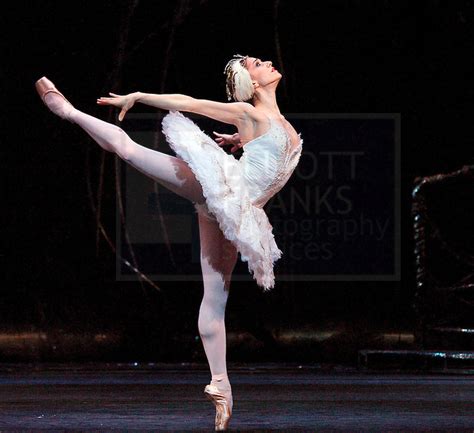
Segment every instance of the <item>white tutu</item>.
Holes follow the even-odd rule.
[[[246,261],[250,272],[257,283],[266,291],[274,287],[275,281],[273,267],[275,262],[282,256],[282,252],[276,244],[273,233],[273,229],[263,208],[255,205],[249,192],[248,183],[244,174],[244,157],[239,160],[228,154],[210,137],[206,134],[192,121],[177,111],[171,111],[162,121],[163,132],[170,146],[177,156],[186,162],[201,185],[206,202],[201,205],[194,203],[196,210],[215,217],[225,237],[232,242],[240,253],[242,261]]]

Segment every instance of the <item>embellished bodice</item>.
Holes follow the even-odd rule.
[[[242,165],[244,179],[252,201],[252,204],[260,208],[264,206],[273,195],[280,191],[287,182],[297,165],[301,156],[303,139],[299,133],[299,142],[296,147],[292,147],[291,139],[286,130],[277,120],[269,118],[270,122],[270,127],[268,131],[262,135],[250,141],[243,146],[244,153],[239,161]]]

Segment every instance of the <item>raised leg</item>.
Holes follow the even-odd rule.
[[[140,145],[132,140],[122,128],[94,117],[74,108],[57,93],[48,93],[45,97],[45,103],[55,113],[78,125],[83,129],[105,150],[116,153],[119,157],[146,175],[182,197],[199,204],[205,202],[201,186],[194,174],[185,161],[178,158]]]
[[[216,221],[198,212],[201,249],[201,263],[204,286],[204,293],[199,312],[198,327],[210,368],[212,377],[211,384],[215,385],[232,401],[230,384],[227,373],[226,358],[226,345],[225,312],[229,292],[231,276],[237,260],[238,253],[234,245],[225,238]]]
[[[146,175],[177,194],[195,203],[201,203],[205,201],[200,184],[186,162],[176,157],[144,147],[131,139],[122,128],[101,120],[75,109],[71,116],[72,120],[81,127],[100,145],[106,150],[114,152],[125,161]]]

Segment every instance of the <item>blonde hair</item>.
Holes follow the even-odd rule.
[[[254,93],[254,89],[249,72],[245,66],[245,62],[248,56],[243,56],[237,53],[227,64],[224,70],[224,74],[226,74],[226,91],[228,100],[234,99],[236,101],[247,101],[253,98]]]

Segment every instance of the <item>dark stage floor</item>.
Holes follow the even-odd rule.
[[[294,432],[324,432],[329,431],[352,432],[427,431],[474,432],[474,376],[451,375],[379,373],[361,372],[349,367],[320,368],[322,366],[278,364],[229,364],[229,376],[233,385],[234,411],[229,431]],[[0,364],[0,432],[11,431],[151,431],[156,432],[179,431],[183,432],[214,431],[214,406],[204,397],[203,388],[211,379],[206,365],[186,364],[122,363]]]

